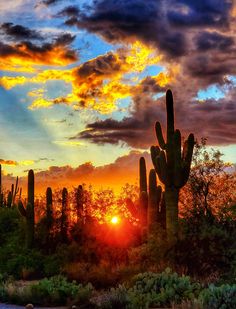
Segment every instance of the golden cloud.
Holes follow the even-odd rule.
[[[0,164],[4,165],[8,165],[15,166],[19,164],[17,162],[12,160],[8,160],[0,159]]]
[[[0,78],[0,84],[6,89],[10,89],[17,85],[23,85],[27,83],[36,83],[45,84],[50,80],[62,80],[66,83],[71,84],[72,90],[68,95],[52,98],[48,98],[45,93],[45,90],[40,89],[29,92],[28,95],[35,98],[29,108],[32,109],[45,108],[49,108],[57,104],[62,104],[73,105],[75,109],[81,108],[87,108],[95,110],[103,114],[108,114],[114,111],[117,107],[117,102],[122,99],[132,96],[141,82],[140,75],[148,66],[159,64],[162,58],[153,48],[148,47],[139,41],[128,47],[118,49],[116,52],[111,52],[97,57],[80,65],[79,67],[65,70],[45,70],[31,77],[20,76],[12,77],[4,77]],[[169,83],[171,78],[175,75],[173,70],[168,72],[162,72],[155,76],[153,78],[157,84],[163,87]]]
[[[76,53],[72,50],[68,49],[68,46],[57,43],[51,43],[45,44],[41,46],[36,46],[31,43],[27,42],[22,42],[24,43],[10,45],[1,43],[0,46],[0,70],[7,71],[21,72],[34,73],[38,71],[38,67],[43,65],[58,66],[65,66],[73,63],[78,60]]]

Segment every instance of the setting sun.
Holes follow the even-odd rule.
[[[111,223],[115,225],[119,223],[120,219],[118,216],[114,216],[113,218],[112,216]]]

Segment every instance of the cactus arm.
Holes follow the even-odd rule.
[[[7,199],[7,207],[10,208],[11,208],[12,204],[12,192],[10,192],[12,191],[8,192]]]
[[[130,198],[126,198],[125,202],[126,206],[126,207],[131,214],[133,218],[134,217],[136,219],[138,219],[139,215],[138,216],[138,211],[135,205],[131,199]]]
[[[147,192],[147,182],[146,169],[146,165],[145,158],[143,157],[141,157],[139,163],[140,181],[140,193],[144,191],[145,192]]]
[[[174,184],[176,187],[180,187],[181,186],[182,178],[182,167],[181,148],[181,134],[179,130],[175,130],[174,137],[174,146],[175,150],[174,155],[175,160],[174,169]]]
[[[28,203],[30,203],[34,208],[34,174],[33,170],[29,170],[28,175]]]
[[[182,186],[184,186],[187,182],[189,177],[191,165],[192,158],[194,145],[194,138],[193,134],[190,134],[187,140],[184,144],[183,154],[182,167],[182,173],[183,177]]]
[[[156,158],[160,155],[160,148],[157,146],[151,146],[150,150],[152,162],[155,167],[156,162]]]
[[[173,99],[172,92],[169,90],[167,90],[166,96],[166,100],[167,118],[167,144],[170,144],[173,136],[174,134],[174,114],[173,103]]]
[[[157,138],[159,145],[163,151],[166,148],[166,144],[163,137],[162,129],[160,123],[161,122],[156,122],[155,129]]]

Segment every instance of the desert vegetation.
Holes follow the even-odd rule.
[[[168,90],[166,96],[167,121],[165,141],[161,125],[157,122],[155,128],[158,144],[150,147],[153,167],[148,173],[145,160],[142,156],[139,162],[139,185],[126,183],[117,195],[110,189],[95,190],[92,186],[81,184],[71,190],[65,188],[55,191],[48,187],[44,196],[37,196],[35,189],[36,178],[32,169],[28,173],[28,189],[26,194],[19,188],[20,182],[18,178],[9,191],[0,181],[0,301],[21,304],[32,303],[43,306],[68,305],[77,305],[81,308],[208,308],[236,308],[236,176],[232,166],[222,160],[222,154],[216,149],[208,149],[206,138],[196,142],[192,133],[183,144],[180,131],[175,128],[173,94]]]

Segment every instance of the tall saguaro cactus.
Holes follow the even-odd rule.
[[[178,232],[178,210],[179,190],[185,185],[188,180],[191,164],[192,156],[194,145],[194,135],[190,134],[184,143],[182,148],[181,143],[181,134],[179,130],[174,128],[174,117],[173,98],[171,90],[168,90],[166,94],[167,125],[166,142],[164,139],[162,132],[161,124],[158,121],[155,126],[157,139],[160,146],[151,146],[151,153],[153,164],[160,180],[165,186],[166,217],[166,222],[167,236],[170,244],[174,244],[177,238]]]
[[[27,248],[32,248],[34,244],[35,223],[34,203],[34,173],[31,169],[28,173],[28,200],[25,208],[21,200],[19,200],[18,204],[18,208],[22,216],[25,217],[26,221],[26,244]]]
[[[67,241],[68,227],[68,219],[67,215],[68,207],[68,192],[66,188],[63,188],[62,193],[62,200],[61,217],[61,238],[62,242],[66,242]]]
[[[147,224],[147,214],[148,202],[147,183],[146,167],[146,163],[144,157],[141,157],[139,161],[139,181],[140,185],[139,206],[141,224],[144,226],[148,225]]]
[[[46,217],[48,233],[50,232],[51,227],[53,223],[53,211],[52,206],[53,202],[52,195],[52,191],[51,187],[48,187],[46,191]]]
[[[77,223],[79,223],[82,219],[83,215],[84,201],[84,194],[82,185],[79,185],[76,191],[76,207]]]

